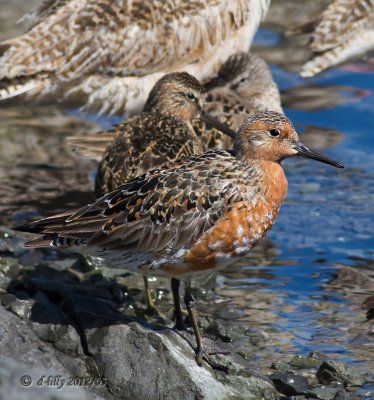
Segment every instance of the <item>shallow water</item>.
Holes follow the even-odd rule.
[[[358,366],[367,376],[368,383],[360,390],[363,398],[374,398],[374,339],[366,335],[370,325],[364,323],[364,312],[359,308],[364,299],[374,292],[373,228],[374,200],[373,157],[374,71],[357,72],[357,63],[339,68],[307,81],[300,79],[294,71],[295,59],[287,55],[293,52],[300,60],[300,41],[285,41],[274,31],[280,27],[271,21],[256,36],[255,49],[272,63],[273,74],[282,91],[286,114],[290,117],[304,142],[345,164],[345,169],[340,170],[305,159],[287,160],[284,165],[289,182],[289,191],[277,221],[263,244],[248,257],[214,278],[207,279],[203,287],[211,288],[215,282],[215,290],[200,290],[200,312],[208,322],[214,317],[236,339],[230,344],[267,369],[273,360],[289,360],[293,354],[307,354],[311,351],[318,351]],[[33,109],[20,105],[0,110],[0,225],[7,227],[36,216],[79,206],[91,200],[94,165],[84,160],[78,160],[63,147],[65,136],[92,131],[111,122],[107,119],[90,119],[75,110],[63,111],[53,107],[40,107]],[[166,280],[155,280],[150,283],[157,290],[159,306],[167,310],[171,302]],[[44,257],[56,260],[67,258],[55,253]],[[130,278],[129,282],[142,287],[136,278]]]

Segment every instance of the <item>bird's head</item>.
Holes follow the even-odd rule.
[[[334,166],[338,168],[343,168],[342,164],[323,155],[311,150],[300,142],[297,134],[290,120],[282,114],[270,111],[256,114],[249,117],[245,123],[243,123],[238,132],[235,142],[234,147],[238,155],[245,160],[256,159],[267,161],[271,161],[280,163],[284,158],[295,156],[302,156],[308,158]]]

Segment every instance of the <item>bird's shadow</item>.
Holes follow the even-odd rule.
[[[129,293],[127,287],[111,279],[105,277],[100,273],[81,275],[70,269],[58,270],[47,265],[39,265],[30,270],[21,270],[18,276],[11,280],[6,289],[8,293],[13,295],[18,301],[30,300],[31,306],[28,316],[31,321],[39,324],[70,325],[75,329],[80,338],[82,348],[85,354],[91,356],[85,332],[90,329],[135,322],[150,330],[159,331],[165,330],[165,325],[152,321],[152,323],[147,322],[141,315],[144,310],[140,309],[135,312],[137,302]]]

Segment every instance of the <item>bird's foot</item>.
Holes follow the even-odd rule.
[[[160,324],[164,324],[168,322],[168,318],[155,306],[149,306],[148,304],[147,308],[142,310],[141,315],[149,322],[157,323]]]
[[[212,356],[215,355],[219,354],[224,355],[230,355],[231,353],[232,352],[221,350],[208,350],[204,348],[198,348],[195,350],[196,354],[196,361],[199,366],[202,366],[204,361],[214,369],[226,372],[230,371],[228,367],[215,361]]]
[[[175,330],[179,332],[185,332],[191,335],[193,334],[193,332],[192,330],[187,328],[183,320],[179,320],[181,321],[177,321],[173,328],[173,330]]]
[[[144,310],[144,314],[148,316],[162,316],[163,319],[164,317],[158,308],[152,303],[153,304],[147,304],[147,308]]]

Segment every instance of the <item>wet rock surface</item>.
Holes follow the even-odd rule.
[[[357,371],[343,363],[328,359],[325,355],[314,352],[307,356],[299,355],[290,358],[289,362],[274,360],[272,368],[263,374],[249,361],[252,357],[248,349],[259,345],[264,338],[263,334],[255,330],[246,331],[242,325],[201,316],[201,324],[205,332],[204,342],[207,348],[221,348],[244,337],[249,341],[245,351],[239,348],[229,356],[217,356],[218,361],[229,367],[229,373],[215,371],[206,365],[199,367],[195,362],[193,349],[195,345],[193,334],[173,332],[169,309],[161,316],[147,316],[144,311],[142,291],[126,286],[128,279],[121,276],[105,277],[91,261],[70,254],[63,258],[51,259],[48,266],[45,262],[45,250],[30,251],[28,258],[21,246],[22,240],[14,233],[2,231],[0,254],[5,254],[0,265],[0,329],[3,333],[0,340],[0,353],[14,375],[21,397],[26,389],[19,381],[29,371],[32,380],[30,398],[41,396],[40,390],[46,389],[41,398],[49,399],[53,390],[58,391],[58,399],[155,399],[277,399],[284,396],[300,399],[354,399],[350,385],[361,385],[365,380]],[[69,378],[76,383],[76,387],[68,385]],[[18,398],[17,391],[12,391],[13,398]],[[204,294],[195,292],[198,297]]]
[[[230,372],[213,371],[209,366],[198,367],[194,357],[194,337],[188,333],[179,333],[165,327],[165,323],[172,327],[172,321],[165,320],[163,325],[158,324],[156,318],[150,318],[150,323],[138,317],[143,311],[127,287],[94,271],[82,272],[88,266],[80,259],[67,258],[63,264],[60,259],[52,268],[37,260],[44,255],[37,250],[31,258],[37,264],[22,269],[16,259],[9,256],[2,259],[0,306],[0,354],[9,371],[13,371],[15,384],[20,394],[14,389],[6,399],[22,398],[25,387],[21,382],[23,375],[31,376],[30,396],[49,399],[53,390],[58,391],[57,399],[155,399],[279,399],[278,394],[271,380],[262,374],[248,362],[236,354],[229,356],[217,356],[221,363],[228,365]],[[1,248],[5,252],[5,242],[11,252],[21,251],[17,237],[8,235]],[[204,337],[204,343],[208,349],[224,346],[223,342]],[[5,395],[6,387],[1,387],[0,394]],[[56,388],[62,385],[63,391]],[[75,388],[77,393],[70,394]]]
[[[269,376],[279,392],[284,395],[296,399],[302,400],[309,399],[330,400],[357,399],[361,398],[352,386],[361,386],[365,381],[364,377],[355,368],[344,363],[333,360],[329,360],[328,357],[320,353],[311,352],[308,356],[297,355],[292,358],[289,363],[285,362],[274,361],[271,368],[278,371]]]
[[[283,373],[277,373],[270,376],[271,379],[274,383],[276,387],[279,392],[288,396],[291,396],[307,394],[310,390],[310,386],[306,378],[297,375],[292,372],[285,372]]]
[[[316,375],[320,383],[328,385],[337,382],[342,383],[346,386],[361,386],[364,382],[363,378],[357,372],[354,368],[345,364],[341,362],[333,361],[324,361],[320,367]]]

